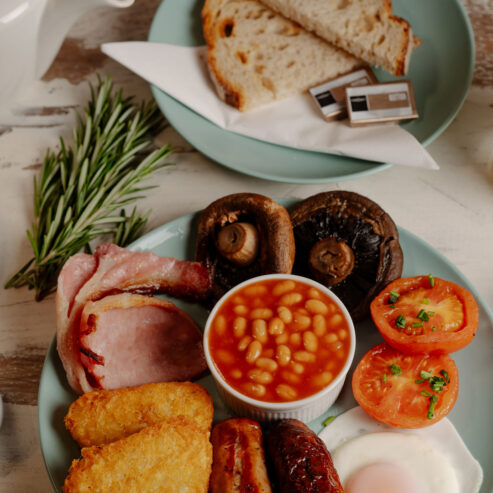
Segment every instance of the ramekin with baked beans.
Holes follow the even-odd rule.
[[[207,321],[204,336],[204,345],[207,362],[221,394],[228,404],[235,412],[264,421],[274,419],[291,417],[309,421],[324,412],[337,398],[354,356],[355,334],[351,318],[341,301],[329,290],[315,281],[294,275],[274,274],[251,279],[233,288],[216,304]]]

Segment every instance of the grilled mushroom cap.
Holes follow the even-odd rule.
[[[290,211],[295,239],[296,253],[294,273],[314,278],[332,289],[336,295],[340,297],[355,321],[365,319],[369,314],[369,306],[372,300],[387,284],[401,276],[403,263],[403,256],[398,237],[398,231],[391,217],[373,201],[356,193],[343,191],[332,191],[318,194],[300,202]]]
[[[216,301],[227,291],[244,280],[263,274],[274,273],[291,273],[294,260],[294,241],[290,217],[286,209],[276,202],[262,195],[250,193],[239,193],[226,196],[215,201],[204,210],[199,219],[196,254],[196,259],[204,264],[210,271],[212,282],[212,301]]]

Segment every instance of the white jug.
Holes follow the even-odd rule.
[[[106,6],[127,7],[133,4],[135,0],[0,0],[0,108],[8,104],[33,82],[44,74],[55,57],[67,33],[76,20],[86,12],[96,7]]]

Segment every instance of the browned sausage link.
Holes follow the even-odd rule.
[[[279,422],[271,429],[267,441],[267,448],[276,473],[280,488],[280,493],[343,493],[343,489],[336,471],[333,465],[330,454],[322,440],[302,422],[294,419],[288,419]]]
[[[246,418],[233,418],[217,424],[213,429],[211,439],[213,446],[213,462],[210,486],[210,493],[271,493],[271,488],[266,469],[261,428],[257,422]]]

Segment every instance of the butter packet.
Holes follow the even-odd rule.
[[[361,126],[380,122],[399,121],[417,118],[419,116],[416,106],[412,84],[408,79],[402,81],[382,83],[373,85],[367,85],[363,87],[346,87],[345,91],[346,95],[346,101],[350,126]]]
[[[345,91],[346,87],[355,87],[372,84],[376,84],[377,80],[372,71],[368,68],[363,68],[356,71],[345,74],[329,81],[309,89],[309,91],[319,109],[324,117],[329,120],[345,116],[346,112]]]

